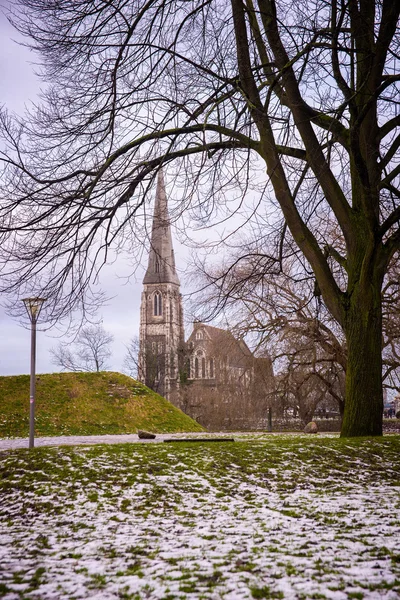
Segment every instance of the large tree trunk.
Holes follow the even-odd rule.
[[[351,304],[348,310],[345,328],[346,333],[348,354],[346,378],[346,398],[341,433],[342,437],[377,435],[382,435],[383,394],[382,389],[382,313],[380,284],[369,282],[368,286],[358,286],[351,298]]]

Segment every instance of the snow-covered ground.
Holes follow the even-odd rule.
[[[400,437],[346,442],[332,438],[309,438],[305,436],[259,437],[253,440],[236,443],[128,445],[36,449],[33,453],[23,450],[0,453],[0,597],[8,599],[161,599],[186,598],[223,599],[270,598],[299,599],[399,598],[400,588],[400,510],[399,463]]]

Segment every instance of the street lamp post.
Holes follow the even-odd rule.
[[[46,299],[37,297],[23,299],[24,304],[31,322],[31,354],[30,377],[30,416],[29,439],[29,447],[30,449],[34,447],[34,429],[35,407],[36,384],[35,379],[36,355],[36,325],[42,306]]]

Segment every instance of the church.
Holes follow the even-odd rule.
[[[182,299],[179,279],[176,269],[166,191],[163,174],[161,170],[158,175],[148,263],[144,278],[140,312],[139,380],[163,396],[206,427],[222,429],[233,428],[253,428],[266,419],[267,410],[273,403],[275,388],[271,359],[254,356],[243,340],[236,339],[231,332],[196,321],[189,337],[185,342]]]

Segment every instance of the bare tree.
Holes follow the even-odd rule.
[[[137,379],[139,375],[139,353],[140,345],[139,338],[136,336],[129,341],[129,343],[126,348],[126,352],[123,363],[123,369],[126,373],[132,377]]]
[[[284,356],[285,360],[281,365],[281,370],[277,377],[277,396],[285,401],[285,408],[291,407],[294,414],[298,414],[305,424],[311,420],[317,408],[323,405],[336,406],[336,411],[343,415],[345,403],[344,391],[345,371],[340,365],[332,359],[332,355],[321,350],[321,347],[304,344],[305,339],[300,339],[295,336],[288,338]]]
[[[281,272],[272,270],[268,255],[253,244],[247,244],[241,239],[241,251],[225,265],[196,264],[194,268],[197,284],[203,291],[196,294],[194,304],[197,311],[202,310],[204,319],[220,317],[229,322],[240,337],[246,336],[257,352],[264,351],[272,358],[279,385],[278,396],[286,401],[290,397],[293,408],[297,402],[299,411],[305,413],[331,395],[342,414],[344,407],[344,379],[347,362],[347,357],[344,334],[321,302],[314,280],[293,259],[285,258],[281,264]]]
[[[311,421],[318,408],[319,412],[323,407],[326,414],[338,414],[337,407],[335,400],[330,392],[332,388],[328,388],[325,382],[320,379],[316,374],[309,370],[304,370],[300,367],[293,365],[294,366],[277,376],[277,399],[281,406],[282,414],[287,416],[288,414],[292,417],[299,417],[303,423],[305,425]]]
[[[146,386],[158,393],[162,393],[162,383],[164,378],[165,364],[165,357],[157,342],[151,341],[144,345],[143,356],[140,356],[140,339],[136,336],[131,339],[127,347],[127,351],[124,360],[123,366],[125,371],[130,375],[145,383]],[[146,364],[145,377],[143,374],[142,362]]]
[[[281,234],[289,231],[306,261],[311,266],[326,306],[344,331],[347,344],[346,400],[342,436],[382,434],[382,285],[389,262],[400,245],[399,167],[397,157],[400,146],[398,100],[399,0],[350,0],[346,2],[276,0],[135,0],[93,4],[78,0],[21,0],[16,3],[14,22],[40,56],[44,75],[50,83],[42,106],[25,121],[2,116],[2,127],[5,143],[0,219],[1,276],[3,293],[23,293],[29,287],[47,295],[55,316],[81,304],[91,279],[113,251],[119,252],[124,236],[132,239],[155,170],[176,161],[176,178],[184,177],[196,195],[192,207],[202,221],[213,220],[225,208],[231,213],[229,190],[235,190],[236,214],[249,222],[240,200],[251,187],[261,191],[253,213],[265,218],[276,205],[285,221]],[[327,244],[319,216],[327,214],[340,233],[340,245]],[[340,265],[345,275],[345,286],[338,285],[335,265]],[[193,196],[183,190],[179,201],[185,209]],[[195,200],[201,190],[202,204]]]
[[[68,371],[78,371],[97,372],[109,369],[107,362],[111,355],[111,351],[110,346],[113,341],[113,336],[105,331],[103,327],[99,326],[85,326],[79,333],[75,341],[71,346],[61,343],[54,349],[50,350],[53,358],[52,363]]]
[[[262,348],[266,346],[270,355],[276,363],[275,369],[282,381],[289,378],[289,370],[295,368],[299,371],[296,376],[298,385],[300,371],[308,381],[310,374],[317,375],[332,393],[342,414],[346,395],[344,382],[347,363],[347,351],[345,337],[341,329],[321,301],[321,295],[315,280],[295,258],[291,247],[282,248],[281,261],[278,267],[268,251],[268,240],[260,244],[261,235],[257,231],[250,240],[245,240],[239,235],[236,253],[230,253],[229,261],[208,264],[195,258],[192,268],[192,276],[199,291],[195,293],[193,305],[198,316],[201,308],[203,320],[214,319],[222,315],[240,336],[250,335],[253,343]],[[383,388],[399,391],[400,363],[400,274],[397,254],[389,264],[382,292],[383,318]],[[334,238],[336,232],[331,232],[329,237]],[[337,273],[338,280],[343,282],[343,278]]]
[[[301,385],[309,391],[314,383],[319,388],[324,385],[325,398],[319,393],[322,402],[330,398],[337,403],[340,413],[344,413],[345,395],[345,379],[347,364],[347,352],[345,336],[322,302],[319,289],[314,280],[293,257],[291,249],[287,248],[278,270],[268,251],[268,241],[261,248],[257,232],[251,241],[238,238],[236,255],[231,253],[228,262],[220,262],[209,265],[206,261],[195,260],[192,269],[192,276],[199,291],[194,294],[193,307],[203,321],[220,317],[229,322],[239,336],[246,336],[256,348],[266,348],[275,364],[275,371],[279,380],[280,396],[286,403],[289,396],[295,402],[304,403],[301,398]],[[385,389],[399,390],[400,364],[400,277],[398,261],[396,255],[391,262],[385,279],[382,297],[383,309],[383,385]],[[304,395],[306,403],[314,404],[313,394]]]

